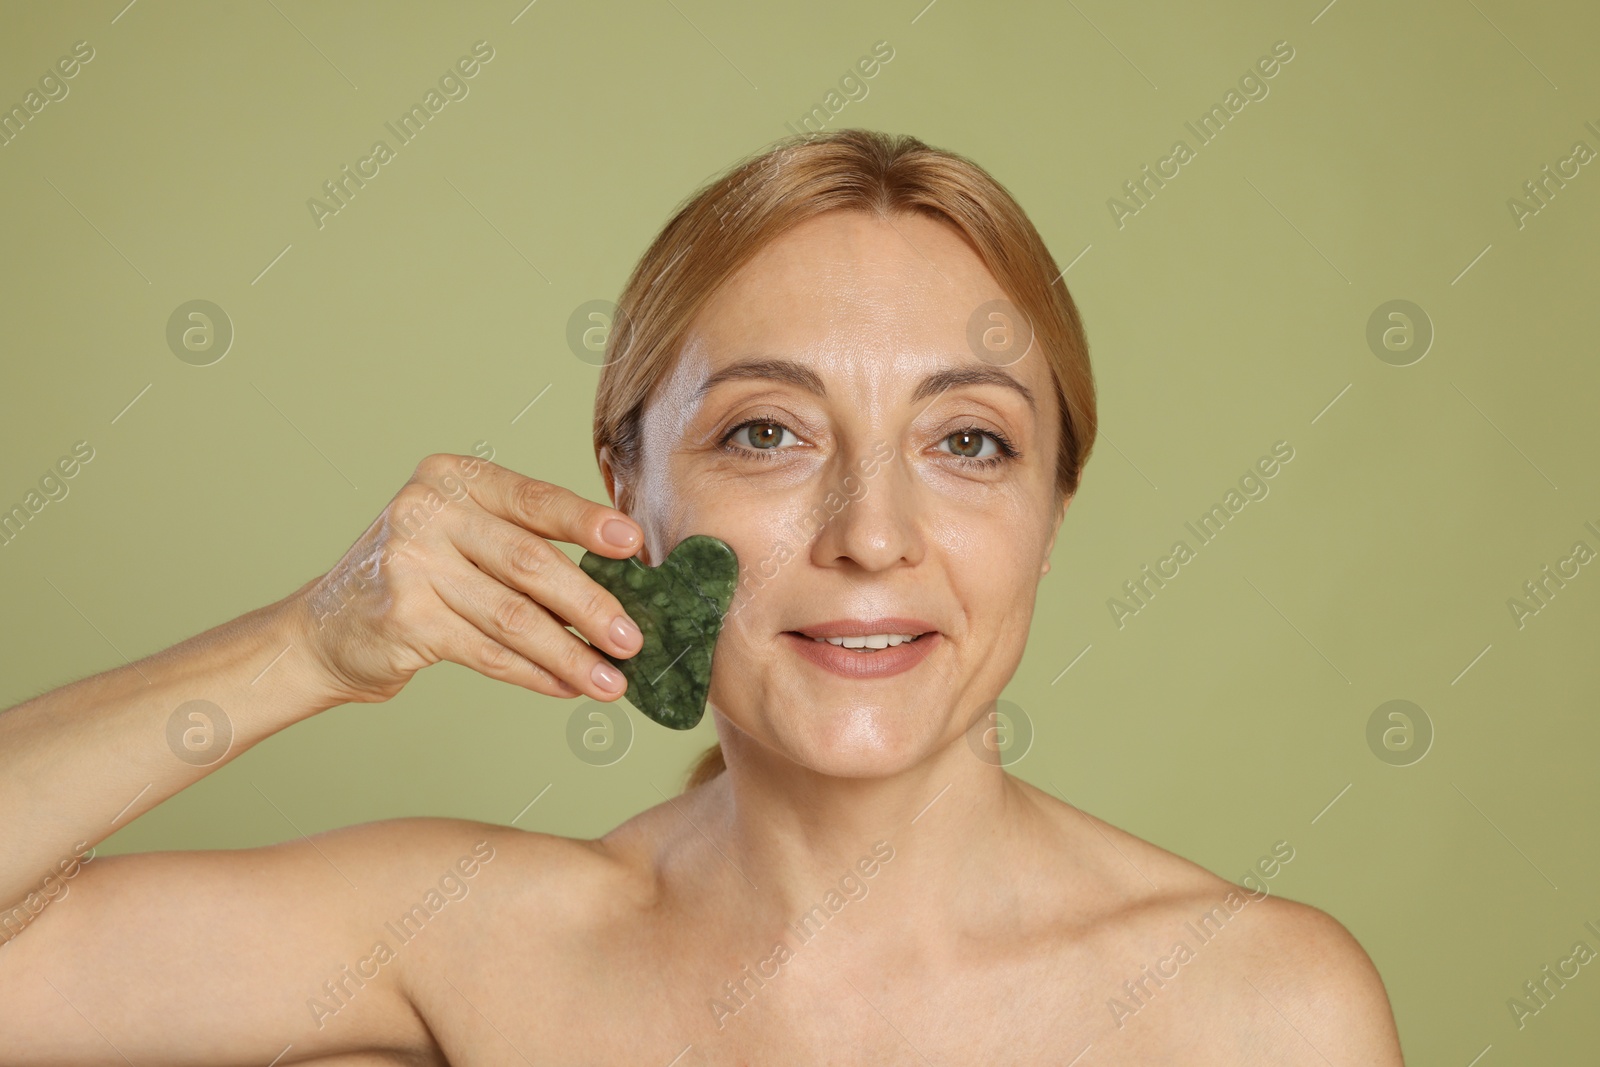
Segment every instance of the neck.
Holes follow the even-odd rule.
[[[835,906],[874,895],[894,903],[856,909],[851,925],[898,938],[915,931],[917,940],[926,942],[930,931],[954,933],[970,923],[978,909],[986,913],[1018,891],[1011,883],[1045,827],[1029,789],[997,765],[977,758],[963,737],[913,767],[888,776],[851,778],[821,774],[786,759],[734,729],[722,731],[726,770],[703,789],[696,823],[717,850],[713,854],[758,911],[770,922],[790,924],[834,893]]]

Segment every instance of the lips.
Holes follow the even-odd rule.
[[[943,638],[928,621],[903,617],[887,617],[867,620],[834,620],[783,633],[780,638],[804,659],[829,672],[849,679],[873,679],[894,676],[917,667],[937,649]],[[862,649],[846,648],[818,638],[858,638],[879,634],[919,635],[915,640],[880,649]]]

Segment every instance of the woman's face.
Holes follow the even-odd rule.
[[[647,531],[646,561],[657,565],[681,539],[700,532],[725,540],[739,556],[741,580],[715,649],[711,703],[737,730],[791,760],[829,775],[890,775],[957,741],[1010,679],[1025,648],[1036,591],[1065,508],[1053,506],[1059,415],[1051,373],[1038,349],[980,356],[968,337],[974,314],[1006,294],[952,226],[920,215],[899,215],[889,222],[855,211],[834,211],[795,227],[763,249],[699,312],[676,364],[642,414],[641,468],[634,484],[617,487],[617,500]],[[814,639],[850,633],[853,620],[865,634],[922,634],[907,645],[858,651]]]

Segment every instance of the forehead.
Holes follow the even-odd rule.
[[[975,362],[969,343],[969,328],[975,311],[1006,293],[953,224],[921,214],[898,214],[887,218],[850,209],[814,216],[773,239],[725,283],[698,314],[686,336],[674,378],[688,388],[725,364],[753,357],[785,357],[810,361],[821,375],[876,379],[893,372]],[[1008,368],[1014,376],[1032,382],[1047,371],[1040,360],[1023,360]]]
[[[931,331],[954,325],[963,329],[970,309],[1001,294],[1000,287],[953,225],[915,213],[885,218],[857,211],[834,211],[806,220],[773,239],[725,283],[695,323],[708,337],[725,338],[778,335],[802,340],[877,324],[885,329]]]

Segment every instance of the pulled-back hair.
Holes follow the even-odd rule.
[[[965,237],[1007,296],[1029,320],[1032,338],[1051,368],[1062,421],[1055,480],[1057,503],[1075,493],[1096,435],[1096,404],[1086,336],[1058,266],[1027,216],[1006,189],[978,165],[960,155],[931,147],[915,137],[858,129],[786,136],[697,190],[684,201],[636,265],[620,297],[597,388],[593,431],[596,454],[606,447],[617,478],[633,483],[640,463],[640,418],[657,385],[672,372],[690,324],[715,291],[768,243],[797,224],[828,211],[853,210],[884,217],[919,212],[952,225]],[[702,754],[688,775],[686,790],[709,781],[726,767],[718,745]]]

